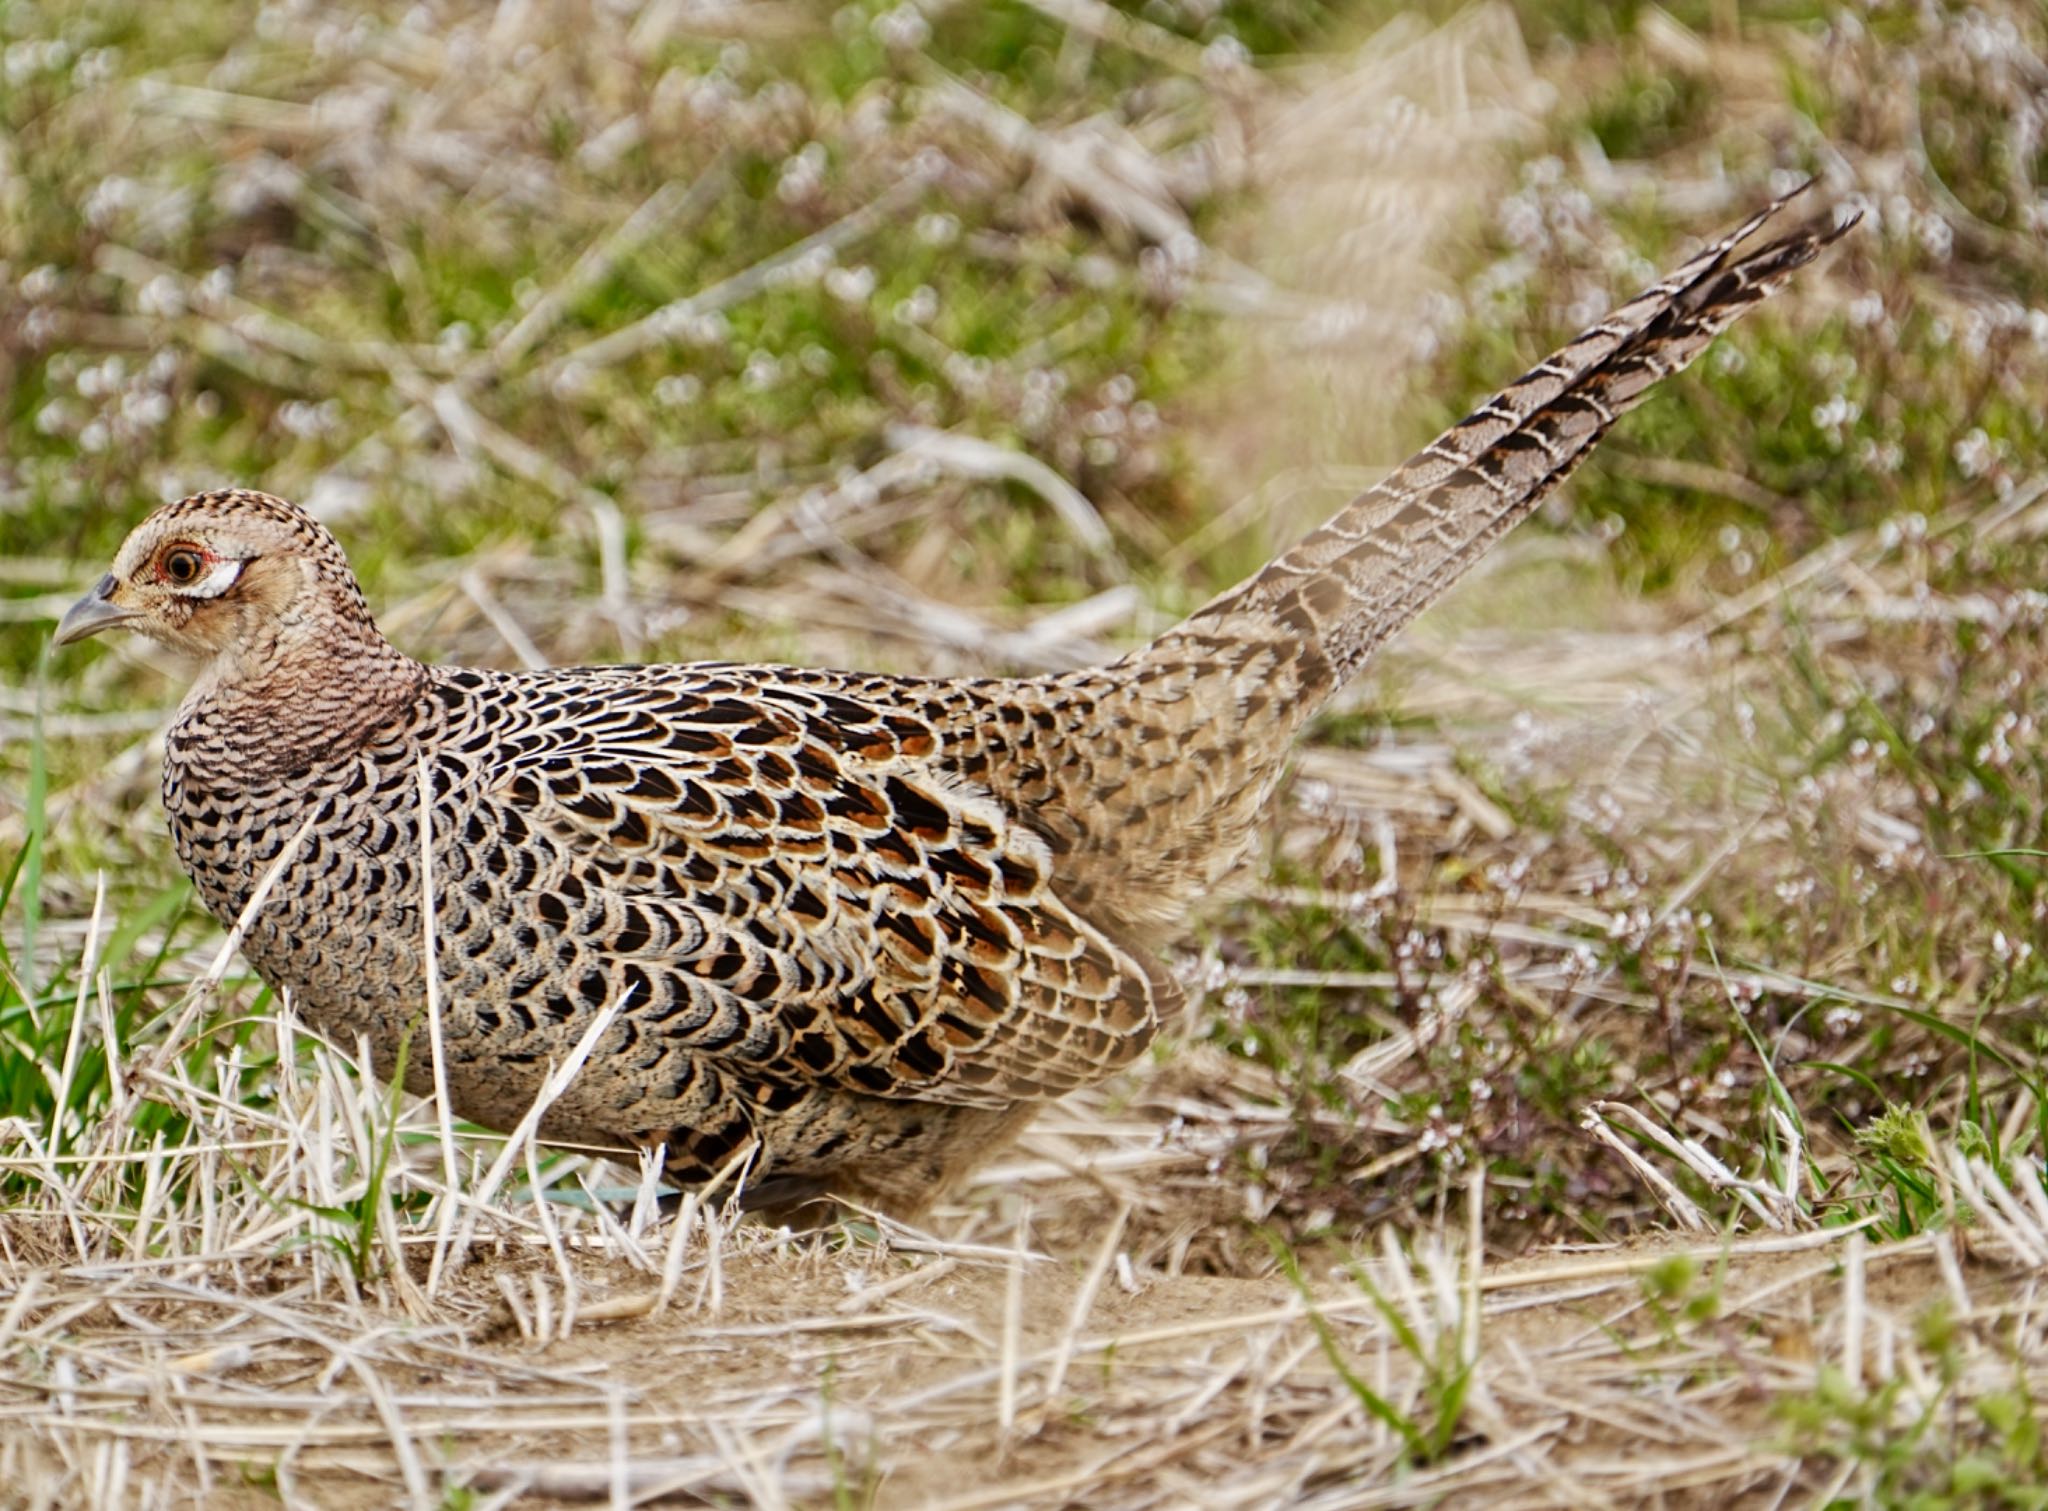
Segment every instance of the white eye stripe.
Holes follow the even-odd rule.
[[[224,559],[213,562],[206,575],[178,591],[187,596],[206,598],[218,597],[227,591],[237,579],[244,564],[241,560]]]

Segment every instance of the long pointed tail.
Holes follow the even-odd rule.
[[[1733,251],[1806,186],[1778,199],[1492,397],[1252,578],[1213,601],[1133,659],[1176,658],[1190,640],[1214,651],[1220,642],[1257,643],[1278,632],[1298,641],[1301,719],[1349,680],[1379,648],[1454,584],[1502,534],[1529,515],[1581,462],[1620,416],[1640,403],[1657,382],[1683,369],[1732,321],[1775,291],[1856,221],[1810,222],[1738,259]]]
[[[1731,321],[1773,292],[1853,223],[1810,223],[1744,256],[1735,249],[1785,203],[1782,198],[1533,368],[1257,574],[1145,647],[1109,666],[1044,679],[1047,717],[1042,727],[980,711],[953,736],[963,772],[1029,814],[1062,856],[1062,895],[1101,918],[1120,920],[1143,939],[1174,921],[1241,858],[1287,760],[1292,734],[1386,642],[1461,577],[1496,539],[1530,513],[1575,468],[1621,414],[1639,404],[1657,381],[1682,369]]]

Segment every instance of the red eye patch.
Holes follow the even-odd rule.
[[[175,587],[189,587],[202,579],[216,558],[197,546],[179,544],[166,548],[155,558],[154,569],[157,580]]]

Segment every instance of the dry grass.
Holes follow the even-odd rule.
[[[985,44],[962,6],[847,7],[836,42],[806,6],[502,6],[488,17],[368,26],[290,5],[127,73],[118,55],[0,135],[1,378],[36,394],[7,410],[3,834],[23,854],[10,895],[0,1246],[0,1502],[12,1505],[683,1503],[988,1507],[2027,1503],[2048,1359],[2032,1279],[2048,1260],[2026,870],[1991,878],[1956,852],[2033,845],[2038,776],[2023,758],[2048,658],[2027,574],[2048,559],[2048,508],[2017,419],[2045,377],[2002,306],[2039,287],[2016,217],[2036,149],[1966,150],[2027,120],[2041,42],[2017,7],[1911,37],[1928,89],[1886,74],[1887,38],[1654,14],[1629,35],[1484,6],[1434,28],[1403,18],[1358,47],[1242,65],[1188,7],[1040,0],[990,13],[1037,47]],[[1640,237],[1728,217],[1788,157],[1881,200],[1883,227],[1608,449],[1557,533],[1526,532],[1404,643],[1304,754],[1266,868],[1178,964],[1194,990],[1173,1046],[1140,1072],[1057,1105],[925,1234],[865,1221],[794,1235],[693,1198],[665,1212],[652,1173],[452,1126],[437,1102],[395,1098],[236,971],[231,940],[187,929],[142,881],[164,874],[154,741],[181,674],[132,651],[38,680],[41,629],[137,511],[107,505],[250,469],[337,523],[401,644],[492,664],[713,653],[962,671],[1071,665],[1154,627],[1345,495],[1451,406],[1641,273]],[[3,171],[24,145],[104,171],[78,265],[43,266],[34,195],[91,184]],[[1988,344],[1918,366],[1910,341],[1845,338],[1837,311],[1868,285],[1884,325],[1924,306]],[[1877,366],[1907,406],[1928,374],[1973,385],[1969,401],[1884,418]],[[1967,254],[1931,267],[1906,252],[1940,224]],[[1567,131],[1574,157],[1513,163]],[[1498,259],[1462,280],[1476,229]],[[1727,123],[1686,123],[1702,90]]]
[[[380,1201],[366,1276],[342,1241],[308,1242],[306,1213],[352,1202],[389,1104],[318,1048],[275,1119],[198,1097],[190,1150],[125,1149],[118,1131],[59,1164],[34,1165],[49,1215],[7,1227],[0,1472],[34,1504],[231,1503],[236,1493],[322,1506],[697,1498],[751,1504],[1020,1505],[1402,1505],[1466,1495],[1505,1505],[1766,1502],[1847,1484],[1857,1464],[1812,1457],[1774,1401],[1811,1392],[1882,1401],[1876,1425],[1896,1430],[2009,1393],[2042,1327],[2026,1275],[2048,1257],[2048,1203],[2031,1183],[1970,1246],[1950,1232],[1884,1244],[1793,1216],[1769,1236],[1662,1240],[1489,1262],[1476,1173],[1457,1214],[1357,1261],[1318,1264],[1303,1283],[1200,1272],[1219,1221],[1215,1181],[1190,1181],[1232,1110],[1152,1077],[1114,1117],[1095,1098],[1063,1109],[1026,1158],[989,1176],[1004,1198],[941,1215],[943,1239],[891,1229],[796,1238],[693,1207],[669,1222],[506,1199],[475,1206],[476,1241],[435,1292],[431,1212],[400,1230]],[[390,1190],[441,1201],[430,1108],[412,1111]],[[145,1157],[153,1170],[137,1209],[106,1211],[93,1190],[108,1161]],[[1998,1180],[1958,1161],[1959,1189],[1976,1203]],[[1190,1130],[1160,1137],[1169,1107]]]

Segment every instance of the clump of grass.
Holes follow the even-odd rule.
[[[1403,1472],[1434,1464],[1446,1455],[1459,1435],[1475,1366],[1469,1330],[1477,1326],[1477,1318],[1429,1318],[1419,1326],[1375,1282],[1368,1271],[1355,1263],[1348,1267],[1350,1278],[1364,1294],[1396,1344],[1417,1369],[1416,1405],[1406,1410],[1372,1387],[1350,1360],[1336,1330],[1321,1313],[1315,1293],[1306,1282],[1295,1254],[1278,1235],[1267,1233],[1280,1270],[1300,1294],[1319,1347],[1344,1386],[1367,1413],[1397,1433],[1404,1447]]]
[[[1960,1410],[1947,1398],[1923,1404],[1912,1400],[1904,1382],[1894,1381],[1866,1394],[1834,1371],[1826,1371],[1811,1395],[1784,1397],[1777,1406],[1784,1429],[1801,1453],[1840,1464],[1869,1502],[1932,1511],[1973,1506],[2018,1511],[2043,1506],[2048,1459],[2043,1456],[2039,1407],[2032,1397],[2024,1370],[2016,1369],[2008,1386],[1985,1393]],[[1937,1354],[1946,1383],[1962,1368],[1955,1354]],[[1923,1335],[1934,1341],[1947,1330],[1936,1312],[1923,1323]]]

